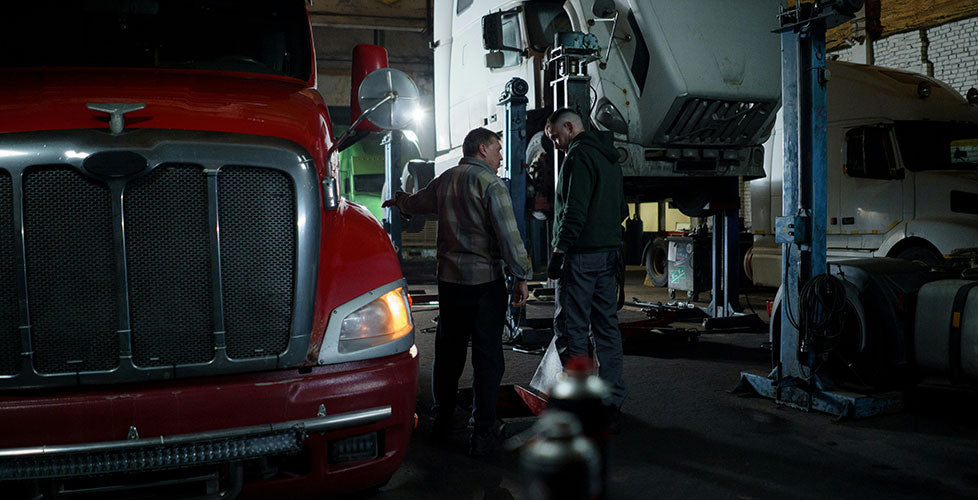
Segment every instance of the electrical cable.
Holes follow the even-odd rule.
[[[747,294],[746,292],[742,292],[741,294],[743,297],[748,307],[753,314],[757,315],[757,313],[751,304]]]
[[[805,284],[799,294],[800,302],[801,327],[799,331],[801,340],[800,347],[802,351],[817,354],[814,358],[819,364],[813,364],[812,369],[806,377],[809,381],[827,361],[828,353],[836,349],[845,330],[847,303],[844,284],[841,279],[827,273],[814,276]]]
[[[789,299],[789,294],[786,289],[785,289],[782,295],[782,301],[783,303],[782,308],[786,315],[790,323],[796,330],[801,331],[799,324],[795,320],[793,316]],[[787,277],[789,268],[789,259],[784,257],[784,270],[783,277]],[[785,247],[784,251],[786,255],[789,249]],[[785,286],[784,282],[781,286]]]

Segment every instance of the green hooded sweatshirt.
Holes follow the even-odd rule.
[[[613,135],[609,132],[585,131],[576,136],[571,142],[559,172],[555,198],[555,216],[553,246],[566,252],[586,253],[618,249],[622,241],[622,222],[629,214],[624,200],[622,172],[617,163],[618,153],[613,144]]]

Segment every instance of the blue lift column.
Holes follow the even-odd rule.
[[[802,13],[796,18],[782,17],[782,22],[797,21],[782,33],[783,116],[785,134],[782,215],[776,219],[775,229],[777,241],[782,244],[782,279],[781,324],[778,399],[789,404],[809,406],[811,390],[793,391],[793,387],[804,386],[817,381],[808,376],[813,362],[800,349],[800,335],[795,318],[801,318],[799,290],[814,276],[825,272],[826,246],[826,167],[825,22],[821,17],[804,21],[807,13]]]
[[[529,88],[526,81],[515,76],[506,85],[504,91],[500,96],[497,104],[505,107],[505,117],[503,130],[504,140],[503,145],[505,152],[502,176],[508,184],[518,228],[524,244],[527,248],[526,194],[526,173],[524,167],[524,161],[526,154],[527,137],[526,126],[526,106],[528,102],[526,95]]]
[[[401,168],[401,145],[403,132],[399,130],[389,130],[380,143],[385,146],[385,187],[382,199],[391,199],[396,191],[400,190]],[[401,239],[402,233],[401,214],[395,206],[383,209],[384,219],[383,223],[385,231],[389,234],[399,260],[401,259]]]
[[[744,372],[738,389],[750,389],[781,404],[809,411],[813,409],[840,416],[866,417],[901,406],[902,402],[889,395],[878,397],[832,391],[831,381],[822,379],[813,369],[815,354],[804,344],[800,330],[800,291],[813,277],[826,272],[826,182],[827,177],[826,112],[826,84],[831,77],[826,68],[825,35],[827,28],[846,22],[862,7],[862,0],[826,0],[812,3],[797,2],[795,6],[781,12],[782,63],[784,143],[783,214],[775,220],[776,240],[782,244],[782,280],[780,308],[780,325],[772,325],[774,345],[778,350],[778,363],[767,377]]]

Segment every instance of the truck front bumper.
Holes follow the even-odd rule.
[[[417,379],[416,348],[408,352],[371,360],[292,370],[86,390],[27,397],[0,397],[0,413],[6,422],[17,422],[0,431],[0,480],[55,482],[81,478],[94,490],[90,478],[101,477],[104,484],[124,482],[139,487],[140,473],[152,473],[155,482],[161,471],[216,470],[255,461],[262,462],[260,478],[243,474],[244,494],[284,496],[357,490],[386,482],[403,460],[413,426]]]

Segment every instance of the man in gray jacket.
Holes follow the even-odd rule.
[[[437,437],[446,437],[451,432],[459,379],[465,366],[468,343],[472,343],[474,431],[472,435],[470,454],[483,455],[493,452],[499,442],[493,432],[499,388],[504,369],[501,340],[505,317],[507,292],[503,279],[507,273],[517,278],[512,305],[521,307],[529,296],[526,282],[532,275],[529,260],[518,229],[508,188],[496,174],[502,160],[501,142],[495,133],[484,128],[478,128],[469,132],[462,143],[463,157],[457,166],[447,170],[414,195],[398,192],[393,199],[384,202],[383,207],[396,206],[405,214],[438,214],[437,240],[439,311],[432,376],[435,420],[433,430]]]
[[[557,280],[554,331],[559,354],[563,363],[572,358],[588,355],[588,341],[593,342],[594,351],[599,363],[599,376],[610,384],[612,391],[609,403],[619,409],[626,393],[622,377],[622,348],[617,316],[616,271],[621,262],[622,221],[629,215],[623,194],[623,182],[621,170],[617,164],[618,154],[611,141],[610,133],[585,131],[581,117],[569,108],[560,108],[547,119],[545,132],[557,149],[567,152],[559,171],[555,195],[555,217],[552,245],[554,249],[548,271],[549,278]]]

